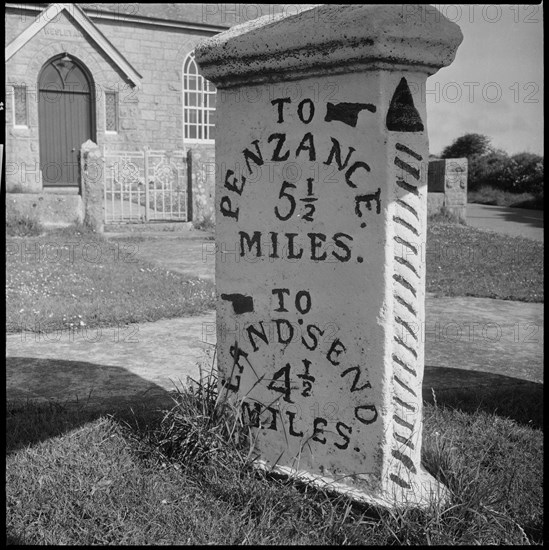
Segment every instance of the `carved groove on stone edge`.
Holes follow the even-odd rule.
[[[412,411],[410,412],[415,412],[417,411],[416,407],[405,402],[398,397],[396,396],[394,396],[394,398],[395,402],[406,409]]]
[[[404,245],[408,248],[416,255],[418,254],[418,249],[413,245],[409,242],[405,240],[401,237],[397,235],[398,236],[394,236],[394,240],[400,244]]]
[[[419,192],[417,187],[408,183],[402,179],[398,177],[396,181],[398,186],[407,191],[417,196],[419,196]]]
[[[411,156],[417,160],[419,161],[423,160],[423,157],[408,147],[400,143],[396,143],[396,146],[395,146],[398,151],[404,152]]]
[[[418,340],[418,336],[416,334],[412,329],[409,323],[405,321],[401,318],[399,316],[395,316],[395,321],[404,328],[413,339],[417,341]]]
[[[407,364],[394,353],[393,353],[392,357],[395,362],[404,369],[408,372],[414,376],[418,376],[415,370]]]
[[[402,387],[408,391],[408,392],[417,397],[417,395],[414,391],[413,389],[412,389],[396,376],[394,376],[394,380]]]
[[[408,310],[411,314],[417,317],[417,313],[415,309],[406,301],[400,296],[397,294],[394,295],[395,300]]]
[[[417,276],[419,277],[419,275],[415,268],[411,263],[404,259],[399,256],[395,256],[394,258],[397,262],[406,267],[411,271]]]
[[[410,423],[401,418],[398,415],[394,414],[393,417],[394,421],[404,427],[410,429],[408,430],[413,431],[414,426]]]
[[[398,167],[405,171],[413,177],[414,179],[419,180],[420,178],[420,170],[403,161],[398,157],[395,157],[394,164]]]
[[[398,433],[394,432],[393,435],[396,440],[412,449],[414,449],[415,448],[413,442],[408,438],[404,437]]]
[[[417,229],[403,219],[399,217],[395,216],[393,216],[393,220],[397,223],[403,226],[410,231],[416,236],[419,236],[419,233]]]
[[[394,299],[393,316],[393,376],[395,383],[393,394],[395,409],[393,416],[394,426],[394,443],[402,446],[392,449],[392,456],[399,461],[390,464],[391,472],[389,478],[396,484],[408,490],[412,487],[401,478],[400,469],[403,465],[411,474],[417,474],[419,461],[418,451],[411,440],[420,408],[419,395],[415,393],[418,368],[417,363],[419,356],[419,333],[413,331],[417,324],[417,313],[419,309],[419,292],[423,270],[420,263],[418,238],[422,232],[419,214],[421,210],[419,188],[405,180],[404,176],[420,181],[421,177],[420,167],[411,165],[421,160],[422,156],[406,145],[397,142],[396,149],[400,154],[412,157],[411,164],[407,162],[395,154],[394,165],[402,171],[395,179],[395,188],[396,194],[392,219],[394,231],[393,239],[395,244],[393,276],[393,295]],[[402,433],[402,426],[412,432],[407,438]],[[402,388],[408,392],[403,395]],[[400,251],[396,245],[401,245]]]
[[[413,355],[416,360],[417,358],[417,352],[415,349],[403,342],[403,340],[397,336],[394,336],[394,341],[395,341],[406,350]]]
[[[408,290],[416,297],[416,292],[417,294],[415,287],[400,275],[396,274],[393,274],[393,279],[404,287]]]
[[[419,222],[419,217],[417,211],[410,205],[406,202],[400,199],[397,199],[396,203],[400,206],[404,208],[408,211],[412,213],[416,218]]]
[[[411,485],[398,476],[392,473],[391,473],[389,477],[395,483],[401,487],[407,489],[411,489]]]
[[[398,460],[408,469],[413,473],[416,474],[417,470],[411,458],[406,455],[403,453],[397,450],[393,449],[392,452],[393,457],[394,457]]]

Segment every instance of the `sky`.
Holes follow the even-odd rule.
[[[541,5],[486,5],[482,4],[462,5],[433,4],[443,15],[460,26],[464,39],[458,49],[454,63],[428,78],[426,88],[428,127],[431,154],[439,154],[445,146],[449,145],[457,138],[467,133],[478,133],[488,136],[494,146],[512,154],[525,151],[543,155],[543,10]]]

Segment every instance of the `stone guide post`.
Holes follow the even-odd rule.
[[[428,5],[323,5],[286,18],[265,17],[230,29],[200,44],[195,55],[203,75],[218,87],[216,138],[216,234],[217,334],[220,389],[229,393],[255,428],[257,464],[346,492],[358,499],[387,506],[423,505],[445,492],[420,466],[424,353],[425,240],[428,151],[424,90],[427,77],[452,61],[462,37],[460,29]]]
[[[81,158],[82,196],[84,212],[84,224],[98,232],[103,232],[104,224],[104,219],[103,200],[104,202],[103,175],[104,165],[101,150],[97,144],[88,139],[81,147]]]
[[[444,184],[445,186],[445,207],[449,212],[465,223],[466,219],[467,193],[468,163],[467,158],[454,158],[452,159],[446,159]]]

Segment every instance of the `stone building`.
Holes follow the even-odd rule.
[[[216,89],[199,75],[194,58],[194,49],[197,43],[238,23],[263,16],[303,9],[307,5],[243,4],[76,4],[6,3],[6,183],[8,204],[25,212],[34,212],[46,223],[66,223],[82,218],[82,169],[80,154],[82,144],[90,140],[97,144],[104,157],[101,185],[105,184],[105,209],[116,202],[120,208],[126,200],[143,220],[160,209],[143,202],[147,190],[147,202],[156,190],[151,174],[160,182],[161,166],[180,177],[176,182],[186,202],[179,210],[181,220],[201,220],[213,217],[214,142]],[[162,180],[162,201],[167,196],[164,187],[175,185],[170,176]],[[146,164],[159,161],[152,171]],[[157,157],[144,151],[162,152]],[[106,161],[118,159],[118,164]]]

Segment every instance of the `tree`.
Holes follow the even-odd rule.
[[[469,160],[468,175],[468,188],[475,191],[481,187],[491,187],[507,191],[511,189],[514,181],[513,168],[513,162],[506,152],[501,150],[493,150],[483,155],[475,155]]]
[[[482,187],[489,187],[513,193],[531,193],[540,197],[543,193],[544,161],[543,157],[532,153],[524,152],[510,156],[503,150],[494,148],[490,143],[490,138],[480,134],[470,133],[457,138],[453,143],[445,148],[440,156],[442,158],[468,158],[468,191],[475,191]]]
[[[453,143],[445,148],[441,154],[441,158],[466,158],[469,160],[475,156],[480,156],[488,153],[491,151],[490,140],[488,137],[480,134],[470,133],[457,138]]]
[[[541,194],[543,190],[544,168],[544,161],[543,157],[532,153],[525,152],[516,154],[511,157],[513,165],[513,181],[511,191],[518,193],[528,192],[537,195]]]

